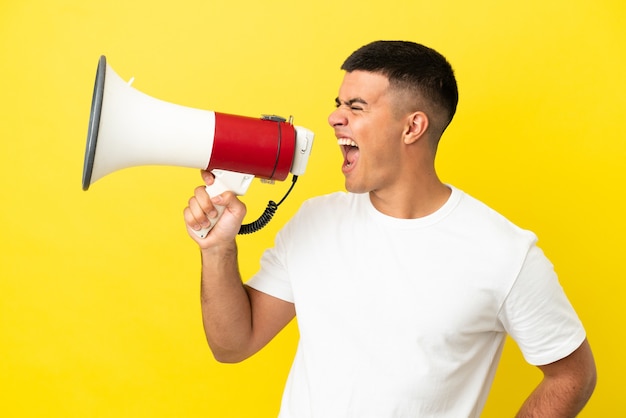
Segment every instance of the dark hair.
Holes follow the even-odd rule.
[[[445,112],[442,129],[446,128],[455,114],[458,101],[458,92],[457,85],[452,67],[444,57],[436,51],[423,45],[405,41],[375,41],[360,48],[351,54],[342,65],[341,69],[350,72],[357,70],[379,73],[388,77],[391,87],[407,89],[415,92],[435,106],[442,108]]]

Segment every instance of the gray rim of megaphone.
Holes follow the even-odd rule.
[[[83,171],[82,184],[83,190],[87,190],[90,186],[95,156],[101,112],[102,108],[106,70],[106,59],[103,54],[99,60],[94,87],[88,131]]]

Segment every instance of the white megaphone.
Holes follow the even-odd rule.
[[[113,71],[107,63],[105,57],[101,56],[98,65],[92,101],[82,180],[83,190],[87,190],[92,183],[104,176],[120,169],[144,165],[168,165],[211,170],[215,177],[214,185],[207,186],[207,194],[214,196],[229,190],[238,195],[244,195],[254,177],[270,180],[284,180],[291,171],[295,179],[305,171],[314,138],[313,132],[276,116],[253,118],[226,114],[186,107],[153,98],[133,88]],[[271,201],[264,216],[268,222],[278,205]],[[206,236],[210,228],[197,232],[200,237]],[[255,232],[243,229],[241,233]],[[215,224],[216,218],[211,220],[211,225]],[[217,208],[220,215],[223,208]]]

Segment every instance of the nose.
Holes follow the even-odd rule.
[[[342,107],[338,107],[332,112],[331,112],[328,118],[328,122],[332,128],[333,127],[346,126],[348,121],[344,111],[340,108]]]

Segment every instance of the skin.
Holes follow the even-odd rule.
[[[340,145],[344,160],[342,167],[347,191],[369,194],[372,204],[381,212],[392,217],[409,219],[425,216],[434,212],[446,202],[451,190],[439,180],[435,170],[436,144],[444,127],[435,110],[422,103],[407,105],[406,95],[391,88],[388,79],[380,74],[354,70],[345,74],[336,102],[337,108],[330,114],[328,121],[340,142],[359,146]],[[200,247],[202,258],[202,281],[201,298],[204,327],[208,342],[216,359],[222,362],[238,362],[257,352],[296,316],[294,305],[244,286],[239,273],[235,238],[246,212],[245,206],[230,191],[211,199],[203,186],[197,188],[183,213],[190,236]],[[517,417],[573,417],[581,410],[593,392],[596,380],[595,363],[587,340],[568,357],[547,365],[538,366],[545,376],[521,407]],[[201,239],[191,232],[209,225],[208,219],[216,215],[214,205],[225,206],[224,213],[206,238]],[[202,172],[206,185],[214,182],[211,173]]]

